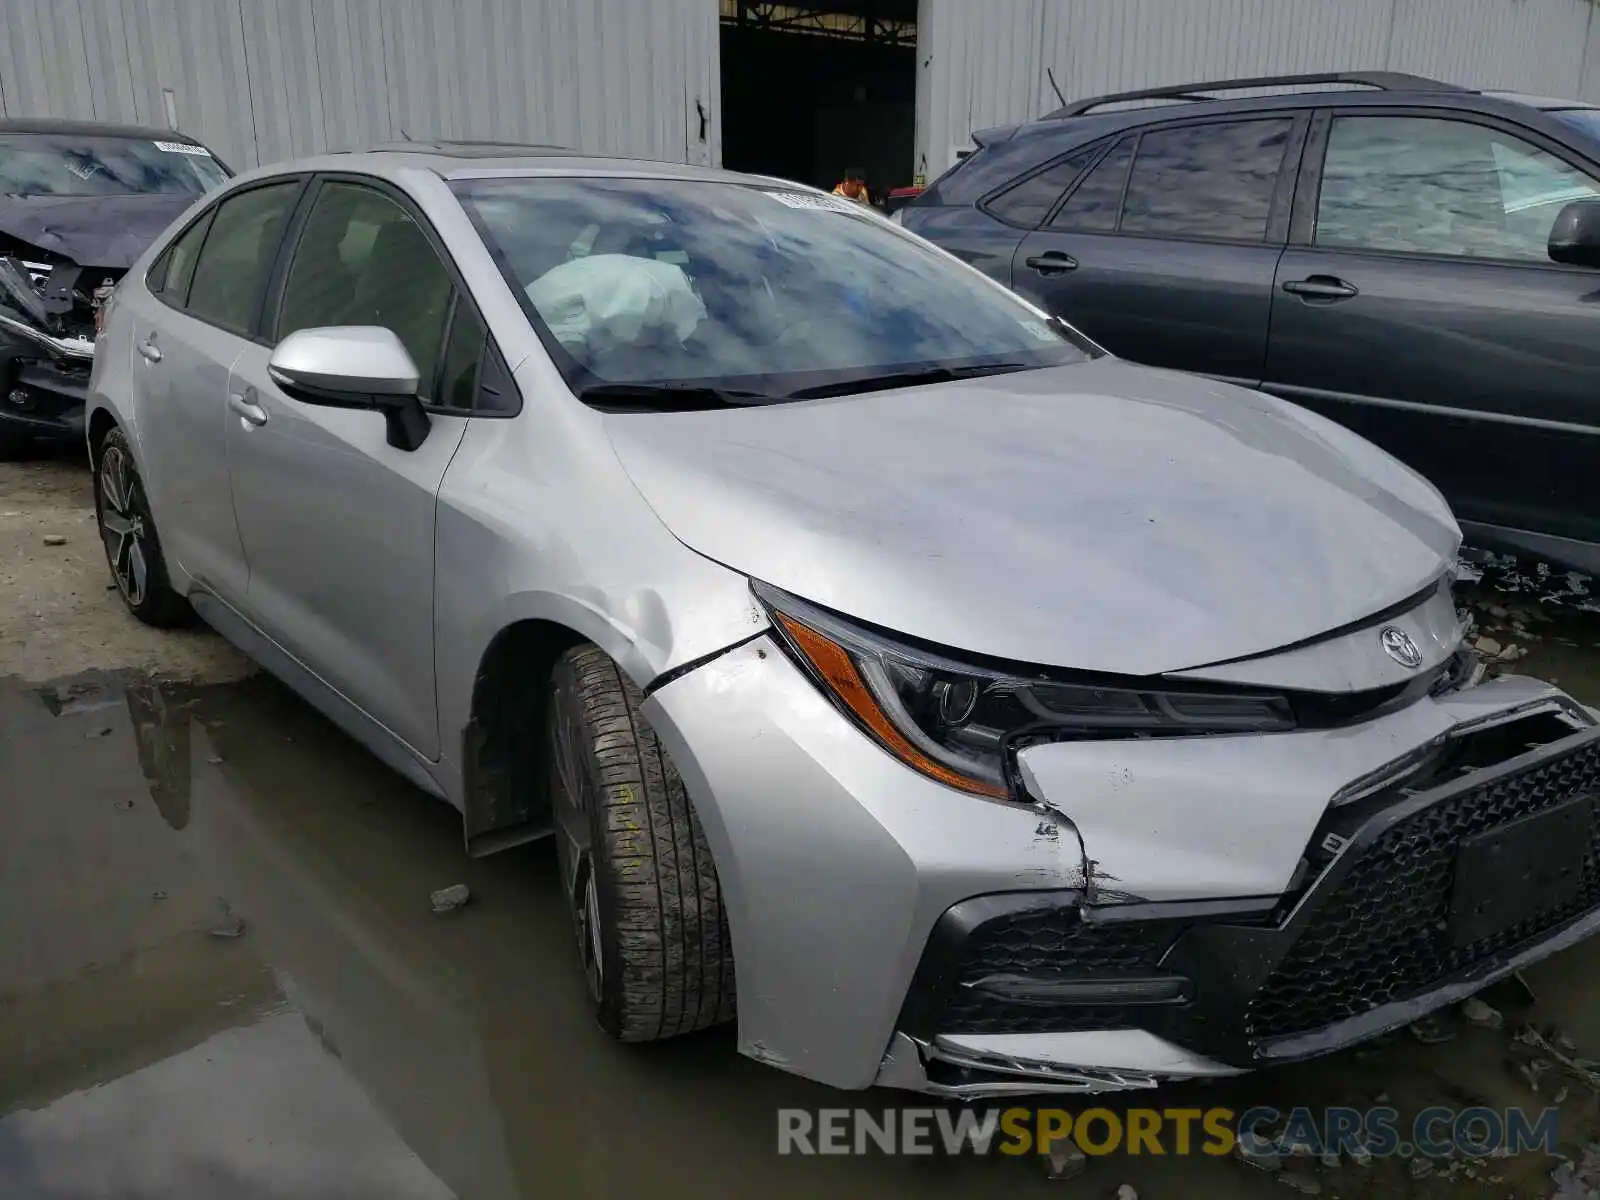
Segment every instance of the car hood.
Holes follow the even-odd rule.
[[[1284,402],[1236,387],[1104,358],[1077,365],[840,398],[734,410],[608,415],[605,419],[620,460],[649,504],[680,541],[712,559],[843,614],[945,646],[1011,660],[1148,676],[1263,653],[1365,618],[1423,589],[1450,566],[1460,531],[1438,493],[1407,468],[1348,431]]]
[[[170,223],[200,197],[186,193],[95,196],[0,196],[0,233],[36,248],[58,254],[84,267],[126,270]]]

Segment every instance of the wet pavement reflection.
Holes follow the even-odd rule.
[[[102,674],[36,688],[0,681],[0,1197],[58,1200],[229,1198],[656,1197],[1108,1196],[1128,1182],[1145,1198],[1285,1194],[1276,1178],[1231,1161],[1125,1158],[1098,1160],[1074,1183],[1051,1182],[1033,1159],[779,1158],[776,1109],[906,1102],[887,1092],[848,1097],[740,1059],[728,1029],[648,1048],[613,1045],[591,1021],[548,845],[468,860],[455,813],[400,781],[271,679],[199,689]],[[1382,1094],[1403,1110],[1434,1104],[1546,1105],[1508,1065],[1508,1032],[1457,1025],[1453,1042],[1426,1046],[1410,1038],[1229,1083],[1110,1098],[1109,1107],[1371,1104]],[[1600,705],[1600,611],[1584,591],[1548,601],[1549,575],[1518,593],[1490,565],[1466,593],[1485,628],[1527,629],[1521,671],[1555,677],[1587,703]],[[1589,1056],[1600,1058],[1600,1007],[1592,1004],[1600,950],[1588,944],[1527,974],[1535,996],[1496,996],[1509,1018],[1556,1025]],[[1438,1194],[1547,1195],[1551,1162],[1520,1158],[1453,1182]],[[1324,1172],[1325,1195],[1409,1194],[1403,1162]],[[1577,1086],[1562,1104],[1561,1141],[1573,1156],[1600,1128],[1596,1096]],[[455,882],[469,885],[474,901],[458,913],[434,915],[428,895]]]

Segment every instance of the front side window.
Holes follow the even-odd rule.
[[[772,185],[662,179],[500,178],[458,181],[453,185],[572,387],[581,394],[605,384],[709,386],[759,393],[759,399],[787,398],[818,388],[868,390],[873,381],[936,372],[984,373],[1083,360],[1093,351],[1040,312],[855,204]]]
[[[1469,122],[1423,117],[1363,117],[1337,117],[1330,128],[1315,230],[1317,246],[1547,263],[1549,231],[1563,207],[1572,201],[1600,197],[1600,184],[1582,172],[1515,136]]]
[[[301,189],[299,179],[255,188],[227,197],[218,206],[196,262],[185,308],[192,316],[243,334],[252,332],[260,308],[263,291],[288,218]]]
[[[1293,121],[1285,118],[1181,126],[1147,132],[1139,140],[1127,188],[1120,225],[1120,232],[1165,237],[1251,241],[1265,240],[1272,201]]]
[[[1097,150],[1079,153],[1052,165],[1012,186],[989,201],[987,205],[991,212],[1011,224],[1028,229],[1037,228],[1063,191],[1093,159]]]
[[[419,372],[419,394],[431,400],[453,293],[453,282],[426,235],[405,209],[379,191],[359,184],[335,181],[324,184],[317,194],[285,279],[276,328],[278,340],[299,329],[327,326],[380,326],[390,329],[404,344]]]
[[[227,180],[228,172],[203,148],[184,142],[161,142],[130,137],[57,133],[0,133],[0,192],[11,195],[87,197],[134,194],[201,194]]]

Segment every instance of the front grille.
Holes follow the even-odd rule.
[[[1033,978],[1099,976],[1146,976],[1158,973],[1160,960],[1181,926],[1160,922],[1085,924],[1075,908],[1058,907],[1023,911],[992,918],[974,929],[965,942],[953,980],[946,993],[939,1030],[948,1033],[1009,1033],[1113,1028],[1130,1026],[1130,1010],[1124,1008],[1016,1001],[988,994],[964,985],[995,975],[1025,975]]]
[[[1549,909],[1493,936],[1460,947],[1448,937],[1455,854],[1462,839],[1578,796],[1600,792],[1600,743],[1591,742],[1577,750],[1452,795],[1398,822],[1375,840],[1312,915],[1309,924],[1248,1005],[1246,1032],[1255,1041],[1311,1031],[1390,1003],[1423,994],[1466,972],[1476,963],[1552,931],[1600,904],[1600,821],[1592,825],[1578,894],[1561,908]]]

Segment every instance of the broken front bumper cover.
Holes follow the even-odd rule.
[[[85,431],[85,405],[95,343],[76,338],[58,338],[44,333],[0,310],[0,433],[42,440],[81,440]]]
[[[946,913],[976,897],[1021,896],[1044,924],[1041,941],[1023,940],[1032,960],[984,970],[985,975],[1049,974],[1072,965],[1062,920],[1091,925],[1099,937],[1109,913],[1127,947],[1105,942],[1111,965],[1169,969],[1182,931],[1185,952],[1216,957],[1186,967],[1190,992],[1162,995],[1172,982],[1155,975],[1157,1008],[1173,1021],[1216,999],[1210,990],[1240,952],[1259,951],[1261,971],[1282,960],[1297,941],[1281,931],[1331,895],[1333,854],[1310,855],[1335,825],[1401,804],[1400,788],[1433,795],[1446,784],[1418,773],[1470,732],[1514,724],[1537,710],[1568,722],[1536,739],[1552,744],[1594,722],[1556,687],[1510,676],[1408,705],[1355,726],[1257,736],[1059,744],[1029,750],[1028,776],[1055,805],[983,800],[954,790],[907,768],[848,722],[768,635],[760,635],[649,692],[643,710],[685,780],[715,857],[736,956],[740,1051],[768,1064],[844,1089],[890,1084],[940,1090],[952,1055],[1036,1063],[1020,1076],[1043,1086],[1054,1072],[1090,1076],[1102,1087],[1189,1074],[1225,1073],[1272,1060],[1240,1047],[1248,993],[1218,1006],[1233,1013],[1234,1034],[1218,1041],[1194,1040],[1189,1029],[1114,1021],[975,1026],[935,1003],[932,1020],[912,1021],[912,1003],[924,990],[923,965]],[[1017,1049],[1013,1036],[1048,1037],[1051,1053],[1035,1060]],[[1482,756],[1496,770],[1533,739],[1519,732],[1516,750]],[[925,1079],[918,1043],[946,1061]],[[1031,981],[1001,980],[988,990],[1028,992]],[[1149,949],[1152,928],[1171,936]],[[1414,995],[1443,985],[1426,978]],[[1285,1030],[1250,1033],[1261,1042]],[[1131,1055],[1130,1032],[1144,1049]]]
[[[26,321],[0,310],[0,333],[4,333],[32,344],[59,358],[87,363],[92,362],[95,352],[95,343],[91,340],[77,337],[52,335],[36,328]]]
[[[1325,1054],[1400,1027],[1600,931],[1600,728],[1589,728],[1422,790],[1401,787],[1328,812],[1312,841],[1308,879],[1290,896],[1258,901],[1089,906],[1079,891],[982,896],[953,906],[938,922],[917,971],[878,1083],[963,1098],[1030,1092],[1091,1092],[1150,1086],[1167,1079],[1213,1076]],[[1483,735],[1515,738],[1521,732],[1510,724]]]

